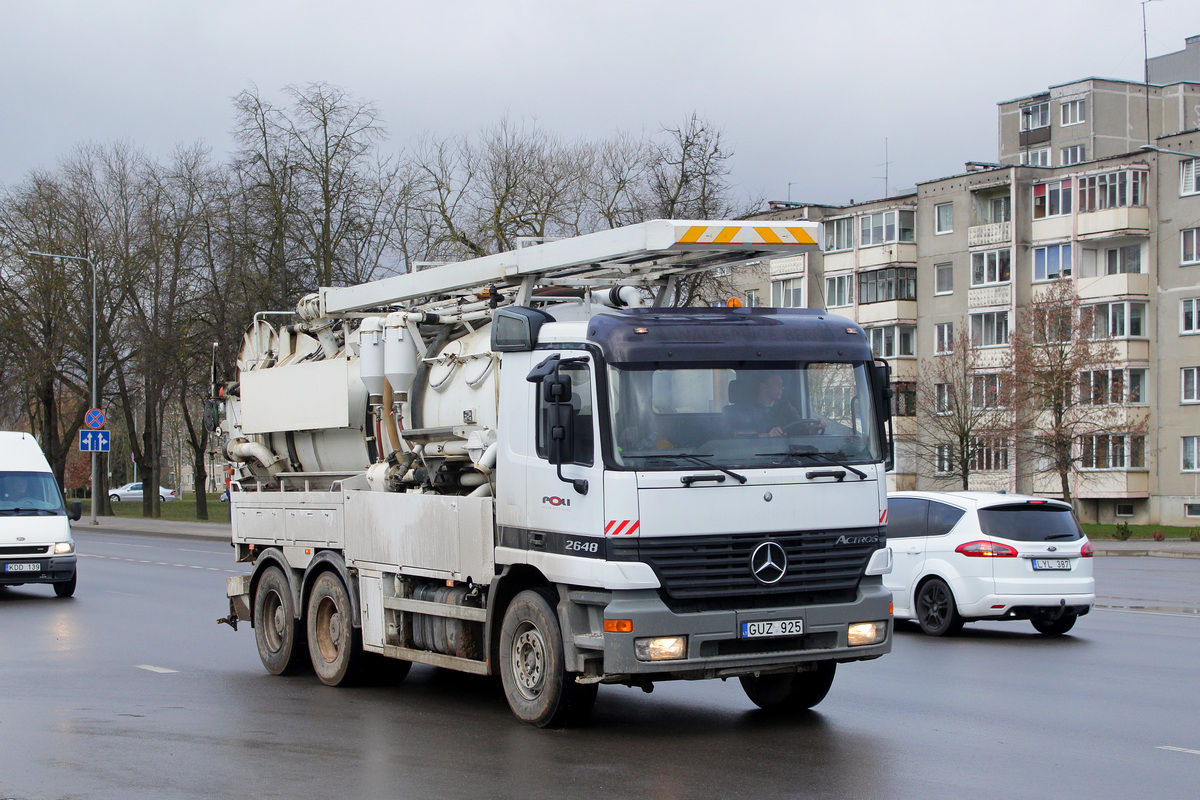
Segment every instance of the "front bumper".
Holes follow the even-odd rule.
[[[76,571],[77,557],[74,553],[65,555],[9,556],[0,559],[0,585],[7,585],[27,583],[56,583],[70,580]],[[31,569],[28,565],[37,565]]]
[[[853,602],[811,606],[677,613],[670,610],[655,591],[615,592],[603,612],[606,620],[632,620],[632,633],[604,633],[604,678],[611,680],[626,676],[637,676],[657,680],[725,677],[764,671],[787,671],[815,661],[850,661],[876,658],[890,651],[892,638],[891,593],[881,584],[862,583]],[[640,661],[635,652],[636,638],[687,636],[686,656],[680,660]],[[754,639],[740,639],[741,622],[803,619],[803,636]],[[879,622],[886,627],[885,635],[878,644],[850,647],[847,642],[847,625],[859,622]]]

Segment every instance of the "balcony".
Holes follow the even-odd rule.
[[[1010,306],[1012,302],[1012,283],[1008,283],[1000,285],[968,289],[968,308],[981,308],[1003,306]]]
[[[915,264],[917,259],[917,252],[915,243],[891,243],[859,249],[859,267],[868,267],[899,263]],[[830,269],[827,264],[826,269]]]
[[[1082,471],[1077,474],[1077,483],[1074,496],[1083,499],[1123,498],[1149,498],[1150,475],[1148,471]]]
[[[1011,242],[1011,231],[1012,225],[1011,221],[972,226],[968,228],[968,247],[1002,244]]]
[[[907,322],[915,323],[917,319],[917,303],[913,301],[886,301],[859,305],[856,314],[858,322],[863,325],[888,321]]]
[[[807,264],[807,254],[801,254],[799,255],[771,259],[769,262],[769,270],[771,278],[800,276],[805,273]]]
[[[1144,207],[1125,207],[1077,214],[1077,233],[1082,238],[1132,234],[1147,234],[1149,230],[1149,209]]]
[[[1150,285],[1149,274],[1130,274],[1129,273],[1086,278],[1079,278],[1077,284],[1078,294],[1081,300],[1086,300],[1130,296],[1148,296]]]
[[[855,252],[852,250],[833,253],[826,253],[822,256],[821,263],[826,274],[853,270],[856,263]]]
[[[1035,219],[1031,224],[1031,238],[1033,242],[1037,242],[1049,240],[1059,240],[1071,237],[1073,229],[1073,223],[1072,216],[1070,214],[1042,219]]]

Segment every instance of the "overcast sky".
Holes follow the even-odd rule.
[[[884,196],[885,139],[891,191],[963,171],[963,162],[996,160],[996,103],[1088,76],[1140,81],[1143,73],[1142,4],[1137,0],[837,0],[827,3],[688,0],[577,2],[570,0],[340,0],[6,0],[0,34],[0,89],[4,112],[0,135],[0,184],[12,185],[36,167],[50,168],[79,143],[130,140],[165,158],[176,144],[204,140],[221,157],[229,151],[233,96],[254,84],[264,97],[282,103],[281,86],[319,81],[337,84],[377,104],[396,150],[426,131],[439,137],[479,131],[507,114],[568,138],[606,136],[620,129],[646,133],[679,123],[694,110],[720,126],[735,151],[734,178],[741,193],[795,200],[836,204]],[[1185,37],[1200,34],[1200,1],[1155,0],[1146,6],[1150,57],[1183,49]]]

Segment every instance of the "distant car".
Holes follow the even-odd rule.
[[[883,581],[893,593],[895,618],[915,620],[926,634],[940,636],[958,631],[966,621],[1028,619],[1037,631],[1049,635],[1063,635],[1094,605],[1093,547],[1080,528],[1068,503],[1023,495],[973,492],[896,492],[888,495],[887,538],[893,553],[893,570]]]
[[[143,483],[142,482],[128,483],[121,487],[110,491],[109,498],[111,502],[130,501],[139,501],[143,499]],[[159,487],[160,502],[167,502],[179,499],[175,491],[161,487]]]

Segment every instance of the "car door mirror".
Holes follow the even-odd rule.
[[[82,516],[82,502],[77,500],[71,503],[69,515],[69,519],[72,521],[79,521]]]

